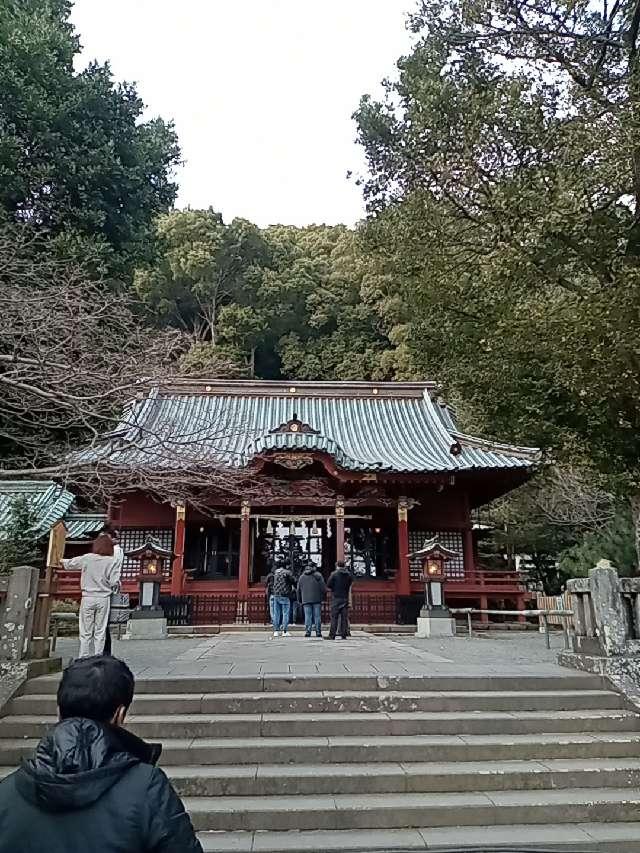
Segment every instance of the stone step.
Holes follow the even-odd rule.
[[[224,715],[203,714],[147,715],[130,715],[128,724],[133,732],[144,738],[269,737],[304,737],[312,733],[317,737],[441,734],[516,734],[554,732],[632,731],[640,728],[640,716],[629,710],[598,710],[558,711],[468,712],[353,713]],[[41,737],[56,721],[56,717],[23,715],[0,718],[0,738]]]
[[[640,781],[640,759],[586,760],[554,760],[543,763],[510,761],[500,762],[331,764],[305,765],[178,766],[165,768],[177,792],[183,797],[240,797],[320,795],[394,793],[442,793],[579,788],[638,788]],[[0,779],[11,773],[15,767],[0,767]]]
[[[574,788],[640,788],[640,759],[573,760],[523,761],[438,763],[432,762],[297,765],[179,766],[165,768],[179,794],[186,797],[204,796],[209,797],[224,796],[257,797],[265,795],[282,796],[421,792],[425,793],[526,790]]]
[[[483,845],[490,849],[513,848],[515,838],[530,850],[556,851],[570,853],[637,853],[640,849],[640,823],[526,824],[507,826],[490,825],[467,827],[379,830],[330,830],[274,832],[202,832],[199,836],[205,853],[333,853],[385,853],[392,851],[457,850],[461,847]]]
[[[446,762],[537,761],[553,759],[626,759],[640,756],[640,734],[610,732],[589,734],[573,733],[548,733],[532,735],[469,735],[461,736],[425,735],[419,736],[270,738],[164,738],[161,763],[165,768],[189,765],[224,765],[287,764],[294,765],[338,763]],[[15,766],[23,759],[32,755],[38,741],[34,737],[0,738],[0,765]]]
[[[131,714],[240,714],[354,712],[403,712],[424,711],[431,712],[545,710],[620,709],[625,707],[625,699],[612,691],[596,690],[574,690],[526,691],[522,690],[499,693],[487,691],[400,692],[396,691],[378,692],[298,692],[184,694],[143,694],[134,699]],[[56,701],[53,694],[30,694],[14,698],[5,712],[10,715],[55,715]]]
[[[170,695],[179,694],[290,692],[350,691],[449,692],[482,691],[500,693],[507,691],[538,691],[609,690],[609,685],[599,676],[568,672],[568,675],[510,677],[504,676],[361,676],[349,674],[326,676],[251,676],[136,678],[136,695],[145,693]],[[26,695],[56,694],[60,674],[31,679],[24,685],[22,693]]]
[[[640,821],[640,793],[629,789],[601,788],[555,790],[448,793],[403,793],[356,795],[278,797],[274,796],[246,797],[207,797],[183,798],[197,831],[212,830],[222,831],[255,830],[279,831],[300,830],[382,829],[495,825],[601,822],[627,822]]]

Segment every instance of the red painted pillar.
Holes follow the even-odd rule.
[[[396,575],[396,584],[397,594],[401,596],[409,596],[411,592],[411,579],[409,557],[408,507],[406,498],[400,498],[398,504],[398,571]]]
[[[239,565],[239,582],[238,591],[240,596],[247,596],[249,588],[250,537],[250,505],[248,501],[244,500],[241,505],[241,523],[240,542]]]
[[[517,610],[524,610],[526,607],[526,601],[524,596],[518,596],[517,601]],[[526,623],[526,616],[520,614],[518,617],[518,621],[521,623]]]
[[[175,515],[174,552],[171,581],[171,594],[177,596],[182,594],[184,579],[184,554],[185,532],[186,509],[184,504],[177,504]]]
[[[345,534],[344,529],[345,525],[344,520],[344,502],[343,498],[338,498],[336,501],[335,513],[336,519],[336,561],[345,561]]]

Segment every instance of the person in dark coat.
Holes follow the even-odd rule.
[[[312,627],[315,628],[316,638],[322,638],[321,619],[322,603],[326,593],[326,587],[323,576],[317,569],[315,565],[311,563],[299,577],[297,587],[297,600],[303,606],[305,619],[305,637],[311,637]]]
[[[290,617],[291,602],[290,599],[292,590],[295,590],[295,580],[293,575],[286,565],[282,565],[275,567],[272,592],[273,608],[273,618],[274,638],[279,636],[282,631],[282,636],[286,637],[290,636],[288,629]]]
[[[331,608],[331,621],[329,639],[335,640],[338,629],[343,640],[350,635],[348,614],[349,606],[349,594],[353,581],[351,573],[346,569],[344,561],[337,561],[336,569],[329,578],[326,586],[332,591]]]
[[[134,679],[127,665],[113,657],[94,656],[76,660],[65,670],[58,691],[59,722],[40,742],[33,757],[0,783],[0,853],[86,853],[203,853],[183,805],[163,771],[154,766],[161,752],[160,744],[147,744],[121,727],[134,694]]]
[[[274,619],[273,590],[274,576],[273,568],[266,577],[265,582],[265,596],[271,622],[273,625]]]

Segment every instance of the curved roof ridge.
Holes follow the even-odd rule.
[[[533,448],[522,448],[470,436],[454,428],[453,420],[425,383],[409,383],[410,393],[386,393],[381,383],[311,383],[282,390],[284,383],[275,383],[266,391],[264,382],[242,383],[251,392],[241,393],[233,389],[221,390],[223,383],[207,392],[197,383],[171,393],[157,389],[129,404],[117,429],[104,437],[104,443],[72,455],[73,462],[100,461],[120,465],[180,466],[181,461],[232,468],[244,467],[260,452],[277,449],[325,452],[333,456],[339,466],[347,470],[403,473],[452,472],[479,469],[526,468],[540,460],[540,452]],[[300,431],[279,431],[295,417]],[[366,392],[346,393],[353,385],[366,386]],[[313,393],[310,386],[323,388],[324,394]]]
[[[452,437],[464,446],[476,447],[498,453],[516,456],[531,457],[535,461],[539,461],[542,454],[539,448],[514,445],[498,442],[493,440],[475,436],[457,430],[451,433]]]

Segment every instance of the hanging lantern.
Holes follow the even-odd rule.
[[[315,519],[314,519],[312,523],[311,532],[311,536],[317,537],[320,536],[320,531],[317,525],[317,523]]]
[[[291,535],[295,535],[295,524],[293,520],[290,522],[289,531],[289,532]]]
[[[266,529],[266,534],[269,535],[273,535],[273,525],[271,520],[270,518],[267,522]]]

